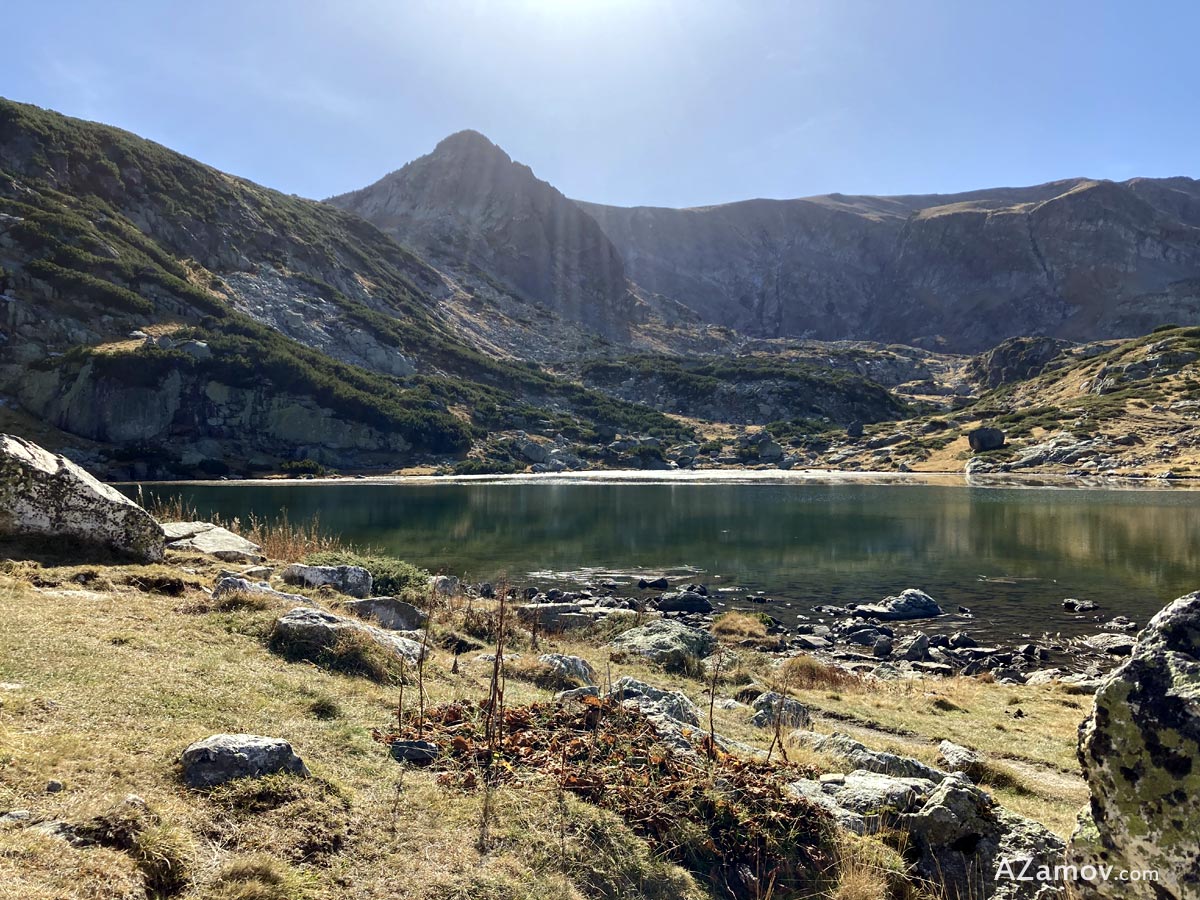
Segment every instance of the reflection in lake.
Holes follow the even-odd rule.
[[[371,545],[428,568],[482,581],[508,574],[517,584],[532,581],[531,572],[560,583],[563,572],[693,572],[712,587],[739,588],[722,596],[731,605],[744,592],[763,591],[779,602],[767,608],[782,620],[817,603],[874,600],[912,585],[929,591],[948,609],[969,606],[978,618],[971,628],[999,634],[1096,631],[1096,622],[1078,623],[1060,609],[1063,597],[1091,598],[1100,603],[1106,619],[1124,613],[1141,624],[1170,599],[1200,587],[1194,555],[1200,533],[1200,494],[1185,492],[1020,489],[898,484],[528,483],[196,485],[146,487],[166,497],[179,494],[205,515],[274,517],[284,508],[294,521],[318,515],[323,526],[352,542]]]

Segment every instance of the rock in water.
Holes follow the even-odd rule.
[[[1069,853],[1077,865],[1111,865],[1117,870],[1156,870],[1159,881],[1138,886],[1116,880],[1098,880],[1077,886],[1083,900],[1114,900],[1135,897],[1175,900],[1200,896],[1200,724],[1200,595],[1200,591],[1178,599],[1156,615],[1139,637],[1130,659],[1104,679],[1096,695],[1094,711],[1081,728],[1079,758],[1093,799],[1071,841]]]
[[[943,615],[943,611],[934,599],[922,591],[910,588],[903,591],[899,595],[888,597],[876,604],[860,605],[853,610],[854,615],[861,618],[877,618],[883,620],[901,620],[936,617]]]
[[[663,612],[711,613],[714,608],[708,598],[692,591],[683,591],[664,594],[658,603],[658,609]]]
[[[369,571],[361,567],[352,565],[324,566],[307,565],[296,563],[288,566],[282,573],[282,579],[289,584],[311,587],[329,586],[340,593],[360,599],[370,598],[373,585],[373,579]]]
[[[27,537],[36,535],[101,545],[141,561],[152,562],[163,559],[165,542],[163,530],[148,513],[116,490],[100,482],[81,468],[60,455],[56,456],[33,443],[12,435],[2,434],[0,438],[0,535]]]
[[[244,734],[216,734],[189,746],[182,754],[183,780],[189,787],[200,788],[213,787],[238,778],[257,777],[282,772],[306,777],[309,773],[301,758],[295,754],[290,743],[283,739]]]
[[[968,442],[971,449],[976,452],[985,452],[1000,449],[1005,445],[1005,434],[1001,429],[986,427],[982,427],[968,432]]]

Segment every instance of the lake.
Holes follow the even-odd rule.
[[[1104,620],[1123,613],[1141,625],[1166,602],[1200,587],[1200,492],[1163,490],[1056,489],[896,483],[875,484],[812,481],[620,483],[601,481],[507,479],[496,481],[373,482],[146,485],[145,490],[163,497],[180,496],[204,516],[273,518],[285,509],[293,522],[318,516],[323,527],[356,544],[369,545],[430,569],[470,579],[564,586],[603,576],[621,580],[663,573],[709,584],[719,603],[768,611],[784,621],[810,612],[814,604],[876,600],[910,586],[928,591],[948,610],[969,607],[975,621],[946,620],[942,628],[965,628],[1003,640],[1022,635],[1094,633],[1097,623],[1064,613],[1060,601],[1070,596],[1100,602]],[[745,598],[760,591],[772,599],[768,606],[750,605]]]

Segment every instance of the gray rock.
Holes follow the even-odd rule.
[[[424,628],[428,620],[428,614],[411,603],[391,597],[377,597],[344,602],[343,609],[360,618],[373,621],[383,628],[396,631],[412,631]]]
[[[273,648],[306,658],[310,658],[334,646],[342,634],[355,634],[365,636],[384,650],[412,665],[418,662],[423,652],[422,645],[416,641],[383,630],[354,619],[342,617],[326,611],[309,607],[293,609],[275,621],[271,642]]]
[[[886,635],[881,635],[876,641],[872,648],[873,655],[878,658],[885,658],[891,655],[893,651],[893,639]]]
[[[1005,443],[1005,434],[1001,429],[988,427],[981,427],[968,432],[968,442],[971,449],[975,452],[987,452],[1002,448]]]
[[[637,655],[669,668],[681,668],[691,660],[706,657],[712,652],[715,642],[711,634],[685,625],[677,621],[661,619],[631,629],[617,636],[610,644],[614,649]]]
[[[253,582],[247,579],[234,576],[220,578],[212,594],[214,600],[221,599],[236,593],[260,596],[283,602],[311,605],[312,601],[304,596],[285,593],[275,590],[266,582]]]
[[[947,740],[942,740],[939,745],[939,758],[945,765],[947,770],[953,772],[961,772],[974,781],[978,781],[984,770],[984,758],[975,751]]]
[[[700,726],[700,711],[692,701],[682,692],[663,690],[628,676],[623,676],[614,683],[611,691],[607,696],[620,702],[632,700],[646,713],[664,715],[682,724],[694,727]]]
[[[285,567],[281,577],[285,583],[313,588],[328,586],[339,592],[352,597],[363,599],[370,597],[373,585],[373,578],[369,571],[361,567],[352,565],[322,566],[295,563]]]
[[[518,619],[528,627],[536,626],[539,631],[548,632],[560,632],[589,626],[595,622],[591,616],[581,612],[583,607],[577,603],[535,603],[516,608]]]
[[[165,540],[163,530],[147,512],[116,490],[100,482],[63,456],[56,456],[23,438],[0,433],[0,534],[17,537],[46,536],[69,542],[103,546],[140,561],[153,562],[163,559]]]
[[[545,463],[549,456],[548,452],[544,446],[533,441],[527,439],[518,442],[515,448],[518,453],[526,460],[532,463]]]
[[[808,708],[795,699],[785,697],[773,691],[769,691],[758,696],[753,703],[754,714],[751,718],[751,724],[760,728],[774,728],[778,722],[779,727],[792,728],[808,728],[811,723],[811,715]]]
[[[794,732],[792,738],[798,743],[807,744],[817,751],[828,754],[843,760],[853,769],[901,778],[923,779],[935,783],[946,777],[946,773],[913,759],[888,752],[871,750],[861,743],[844,734],[821,735],[808,732]]]
[[[1160,880],[1143,895],[1161,900],[1182,900],[1200,895],[1200,766],[1196,764],[1200,757],[1200,592],[1179,598],[1155,616],[1142,633],[1130,659],[1102,680],[1092,713],[1080,729],[1079,758],[1092,798],[1070,843],[1071,862],[1081,866],[1107,864],[1120,869],[1156,871]],[[1082,900],[1123,900],[1131,895],[1128,884],[1112,880],[1077,884]]]
[[[191,745],[183,751],[181,758],[184,783],[193,788],[206,788],[216,786],[235,779],[281,773],[287,773],[306,777],[309,773],[301,758],[295,754],[290,743],[283,739],[246,734],[216,734]]]
[[[658,609],[663,612],[674,612],[707,613],[712,612],[714,608],[708,598],[691,591],[683,591],[681,592],[664,594],[658,603]]]
[[[854,615],[861,618],[877,618],[885,621],[914,619],[935,617],[943,615],[943,611],[934,599],[922,591],[910,588],[903,591],[898,596],[890,596],[876,604],[860,605],[853,610]]]
[[[551,667],[565,677],[578,681],[585,685],[594,685],[596,680],[596,673],[588,661],[578,656],[557,654],[544,654],[539,657],[540,662]]]
[[[257,563],[263,560],[260,546],[222,527],[207,522],[170,522],[162,526],[169,542],[168,549],[206,554],[226,562]]]
[[[1072,598],[1067,598],[1062,601],[1063,608],[1069,611],[1076,612],[1084,612],[1096,610],[1099,606],[1095,601],[1089,600],[1083,600]]]
[[[929,637],[923,632],[918,632],[910,638],[908,642],[902,646],[901,653],[903,659],[909,661],[923,661],[927,659],[929,655],[930,645]]]
[[[427,765],[435,761],[440,752],[439,747],[432,742],[420,740],[401,740],[392,742],[389,746],[390,755],[397,761],[417,765]]]
[[[456,596],[460,591],[460,582],[458,578],[454,576],[442,575],[436,575],[431,577],[430,582],[430,586],[434,593],[443,596]]]
[[[555,701],[562,703],[569,702],[573,700],[599,696],[599,689],[594,685],[586,685],[578,688],[562,691],[555,694]]]
[[[1136,642],[1133,636],[1122,634],[1098,634],[1084,638],[1083,643],[1092,649],[1118,656],[1128,656],[1133,650]]]

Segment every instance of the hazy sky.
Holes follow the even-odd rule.
[[[43,0],[5,4],[0,90],[4,96],[124,127],[228,171],[288,192],[319,198],[362,186],[430,149],[446,134],[468,127],[482,132],[570,196],[612,204],[689,206],[753,197],[791,197],[822,193],[923,193],[1031,183],[1073,176],[1200,175],[1200,68],[1195,63],[1200,4],[1186,0],[1036,0],[808,0],[743,2],[696,0],[442,0],[435,2],[364,0],[74,2]]]

